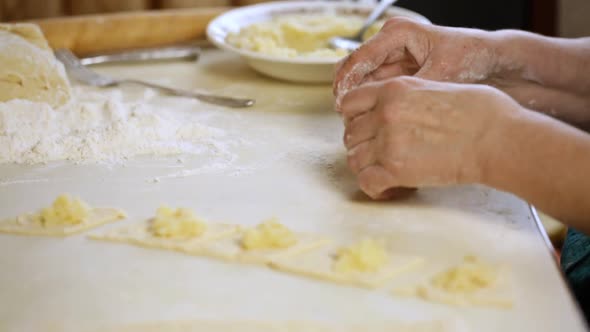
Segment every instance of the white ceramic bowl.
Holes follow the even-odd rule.
[[[237,33],[242,28],[258,22],[267,21],[279,15],[312,13],[317,14],[356,14],[364,16],[368,16],[373,6],[346,2],[322,1],[280,1],[247,6],[231,10],[219,16],[209,23],[207,30],[208,39],[219,48],[241,55],[253,69],[268,76],[282,80],[311,83],[327,83],[332,81],[334,66],[339,59],[335,58],[312,58],[296,57],[292,58],[267,55],[236,47],[228,43],[226,39],[229,33]],[[389,17],[398,16],[409,17],[426,23],[430,23],[428,19],[414,12],[401,8],[393,7],[384,14]]]

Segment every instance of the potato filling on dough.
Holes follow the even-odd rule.
[[[151,229],[152,233],[157,237],[172,238],[190,238],[202,235],[206,231],[206,226],[204,222],[196,217],[190,209],[182,208],[173,209],[173,208],[163,206],[157,209],[155,218],[152,220]]]
[[[297,243],[297,239],[294,233],[284,225],[280,224],[275,217],[260,224],[256,228],[252,228],[245,231],[241,243],[242,247],[247,250],[258,249],[266,249],[287,248],[296,244]]]
[[[348,247],[341,248],[337,253],[333,267],[335,271],[343,273],[356,272],[376,272],[387,264],[389,258],[387,252],[382,244],[375,240],[366,238]]]
[[[462,264],[456,267],[451,268],[436,275],[431,281],[432,285],[435,287],[450,293],[469,293],[491,287],[496,281],[498,276],[496,270],[491,266],[480,261],[476,258],[472,256],[467,256]]]
[[[89,215],[91,209],[86,203],[79,199],[71,197],[70,195],[64,194],[59,196],[58,196],[50,207],[44,208],[36,215],[32,218],[36,221],[40,223],[45,227],[48,227],[64,225],[76,225],[82,223]]]

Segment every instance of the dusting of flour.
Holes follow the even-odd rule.
[[[48,104],[19,100],[0,103],[0,163],[36,164],[59,160],[67,160],[80,163],[97,162],[122,162],[129,158],[140,155],[198,154],[206,152],[224,153],[228,150],[222,145],[227,142],[225,130],[204,124],[207,113],[203,109],[212,108],[193,100],[180,98],[172,99],[167,102],[152,102],[155,94],[149,90],[137,98],[125,98],[121,90],[117,89],[95,91],[85,87],[77,87],[74,92],[76,96],[75,101],[57,110],[52,109]]]
[[[360,62],[355,64],[351,70],[344,76],[342,80],[338,83],[336,91],[336,98],[335,105],[337,110],[340,110],[342,99],[349,91],[357,87],[361,84],[364,77],[377,69],[378,66],[376,64],[369,62]]]

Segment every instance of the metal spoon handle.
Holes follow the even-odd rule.
[[[192,45],[182,45],[176,46],[142,49],[118,52],[114,53],[96,54],[92,56],[88,56],[80,59],[81,63],[85,65],[113,62],[129,62],[151,60],[189,60],[193,61],[198,59],[201,52],[199,47]]]
[[[381,16],[385,10],[394,4],[398,0],[382,0],[373,10],[354,39],[361,40],[364,35],[369,28]]]
[[[153,83],[139,80],[129,79],[121,80],[118,83],[129,83],[141,85],[160,90],[173,95],[194,98],[210,103],[236,108],[248,107],[254,105],[255,100],[249,99],[236,98],[214,95],[200,93],[168,87]]]

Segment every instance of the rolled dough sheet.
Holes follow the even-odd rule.
[[[401,274],[410,272],[420,267],[424,261],[421,257],[398,255],[390,255],[390,260],[387,265],[375,273],[369,272],[340,273],[333,270],[332,268],[338,247],[334,246],[327,246],[318,250],[300,255],[288,257],[280,257],[271,261],[270,266],[278,270],[286,272],[343,284],[347,284],[369,288],[378,288],[382,286],[390,280]]]
[[[292,321],[282,322],[242,321],[231,320],[223,321],[194,321],[172,322],[143,323],[116,327],[107,327],[91,331],[95,332],[215,332],[463,332],[470,331],[464,321],[453,318],[447,319],[427,320],[412,322],[391,321],[376,323],[350,324],[341,324],[337,325],[317,322]]]
[[[141,223],[119,228],[103,234],[90,234],[89,238],[96,240],[124,243],[150,248],[179,251],[190,254],[201,254],[201,247],[210,241],[214,241],[231,236],[239,231],[239,226],[220,223],[208,223],[206,231],[201,236],[193,238],[166,238],[154,236],[150,230],[150,222],[146,221]]]
[[[47,103],[54,107],[58,107],[67,103],[71,98],[71,88],[63,66],[54,56],[40,28],[33,24],[0,24],[0,102],[16,99],[22,99]]]
[[[218,241],[210,242],[201,248],[201,254],[229,261],[234,261],[242,263],[257,264],[269,264],[272,260],[296,256],[321,247],[327,245],[330,241],[318,235],[302,233],[295,233],[297,237],[298,241],[295,245],[287,248],[267,249],[260,249],[244,250],[241,245],[242,231],[230,237]]]
[[[62,225],[47,227],[44,226],[34,220],[34,214],[27,214],[10,219],[0,221],[0,233],[5,233],[23,235],[56,236],[65,236],[74,234],[112,222],[123,219],[127,216],[123,211],[112,208],[92,208],[87,219],[83,220],[80,224],[70,225]]]

